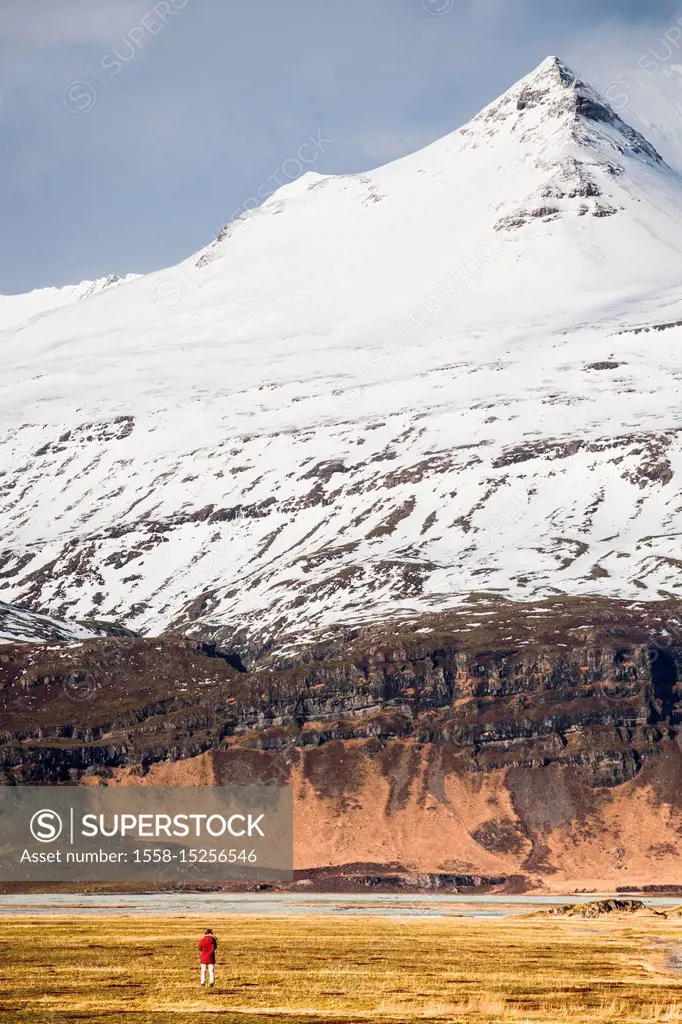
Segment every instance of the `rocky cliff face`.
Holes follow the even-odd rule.
[[[297,868],[318,878],[417,878],[436,884],[575,885],[584,887],[682,884],[678,859],[682,823],[680,746],[682,643],[671,628],[680,620],[678,603],[639,607],[566,600],[530,607],[499,605],[422,618],[399,629],[380,626],[341,635],[294,654],[247,658],[186,638],[143,639],[108,637],[72,645],[7,645],[0,653],[2,720],[0,762],[5,783],[121,783],[292,784],[296,803]]]

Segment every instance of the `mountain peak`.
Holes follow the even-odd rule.
[[[623,121],[603,97],[556,56],[549,56],[533,71],[518,82],[491,107],[513,106],[519,114],[538,107],[541,121],[548,117],[547,128],[557,122],[569,127],[574,140],[580,142],[606,142],[622,154],[633,154],[660,165],[665,163],[652,145],[639,133]]]
[[[568,82],[572,83],[577,77],[574,72],[555,55],[550,55],[541,62],[531,74],[532,75],[554,76],[558,78],[563,82]]]
[[[499,230],[519,228],[535,222],[590,214],[598,218],[614,216],[625,208],[627,197],[617,182],[642,162],[659,170],[670,170],[651,144],[633,128],[624,122],[600,95],[556,56],[550,56],[459,130],[468,149],[491,148],[505,154],[505,161],[518,160],[529,169],[533,167],[540,177],[534,187],[525,193],[499,205],[502,215],[495,226]]]
[[[565,112],[579,114],[596,115],[595,119],[610,122],[617,118],[616,114],[601,98],[591,86],[579,78],[577,74],[556,56],[549,56],[532,71],[518,82],[505,95],[517,95],[521,102],[519,110],[543,101],[560,105],[554,108],[556,113]]]
[[[622,175],[633,160],[669,170],[657,151],[640,133],[624,122],[597,91],[579,77],[556,56],[549,56],[532,71],[484,109],[459,131],[469,147],[492,146],[508,153],[510,146],[526,155],[522,158],[546,170],[546,179],[541,190],[541,199],[568,192],[583,198],[612,194],[611,182]],[[618,204],[597,204],[596,216],[617,212]],[[511,214],[511,223],[519,223],[519,216]]]

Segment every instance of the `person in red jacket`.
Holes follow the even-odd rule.
[[[217,947],[217,941],[211,929],[206,929],[205,934],[198,944],[198,949],[200,953],[201,985],[205,986],[208,973],[209,985],[213,986],[215,982],[215,955]]]

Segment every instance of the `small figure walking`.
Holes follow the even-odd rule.
[[[208,973],[209,986],[213,986],[215,982],[215,955],[218,943],[211,929],[206,929],[203,937],[198,944],[198,949],[200,953],[201,986],[206,986],[206,977]]]

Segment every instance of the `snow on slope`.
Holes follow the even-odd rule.
[[[66,623],[33,613],[25,609],[0,602],[0,645],[15,642],[67,642],[96,637],[97,633],[73,623]]]
[[[37,289],[27,294],[0,295],[0,330],[18,326],[34,317],[43,315],[74,303],[80,302],[100,292],[134,279],[139,275],[130,274],[123,277],[115,274],[92,281],[84,281],[76,285]]]
[[[299,638],[334,624],[446,608],[477,592],[527,599],[553,593],[598,593],[643,600],[682,592],[679,383],[682,376],[682,179],[557,59],[551,58],[461,129],[420,152],[364,175],[303,177],[221,231],[216,241],[183,263],[0,335],[6,370],[0,394],[0,594],[64,616],[114,618],[151,633],[173,626],[228,633],[241,627],[261,640],[288,633]]]

